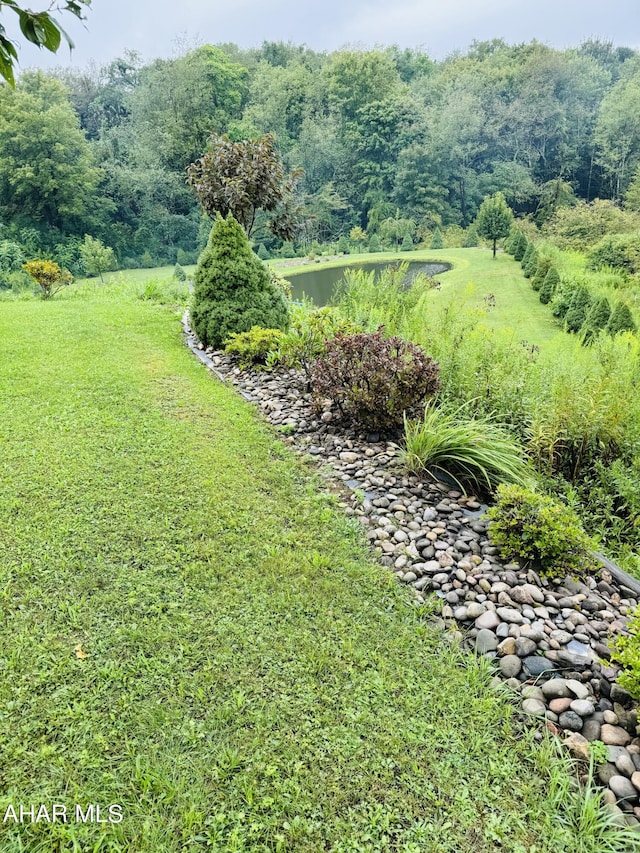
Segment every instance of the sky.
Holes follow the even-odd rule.
[[[263,40],[303,43],[313,49],[330,51],[345,46],[370,47],[395,43],[403,47],[422,47],[433,59],[441,59],[456,50],[465,50],[473,40],[503,38],[510,43],[527,42],[534,39],[559,48],[576,46],[586,38],[597,37],[634,48],[640,48],[640,0],[458,0],[279,0],[181,0],[169,3],[156,0],[94,0],[84,25],[66,13],[58,18],[77,46],[71,55],[65,46],[55,56],[20,41],[9,11],[2,11],[2,21],[19,43],[20,67],[85,66],[92,61],[103,65],[129,49],[137,51],[145,61],[184,52],[184,45],[233,42],[244,48],[259,46]],[[25,4],[36,10],[46,8],[48,0],[32,0]]]

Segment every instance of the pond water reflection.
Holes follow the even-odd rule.
[[[316,305],[323,306],[328,304],[333,293],[335,285],[343,276],[345,269],[362,269],[368,272],[374,271],[378,272],[392,265],[398,265],[399,261],[379,261],[354,264],[347,264],[338,267],[322,268],[312,268],[296,274],[287,274],[284,269],[280,273],[292,283],[292,299],[299,300],[305,295],[313,300]],[[410,261],[408,265],[406,282],[410,283],[416,275],[420,273],[430,276],[438,275],[450,269],[450,264],[425,261]]]

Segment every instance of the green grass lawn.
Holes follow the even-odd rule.
[[[54,299],[0,303],[0,632],[0,805],[3,816],[8,805],[45,804],[123,806],[123,821],[116,824],[0,823],[1,853],[237,851],[458,853],[629,850],[628,842],[610,848],[593,800],[584,803],[549,743],[540,747],[514,725],[509,701],[491,690],[487,668],[466,657],[430,629],[427,617],[368,555],[360,530],[337,509],[246,402],[211,377],[183,345],[177,310],[127,297],[123,288],[107,286]]]

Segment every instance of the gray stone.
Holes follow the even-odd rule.
[[[500,659],[499,665],[501,673],[504,678],[512,678],[518,675],[522,668],[522,661],[517,655],[506,655]]]
[[[635,766],[629,754],[625,753],[619,756],[615,761],[615,765],[620,774],[625,776],[631,778],[636,771]]]
[[[522,636],[515,641],[516,647],[516,653],[521,657],[528,657],[535,654],[537,646],[533,640]]]
[[[578,714],[570,710],[559,715],[559,725],[563,728],[572,731],[580,731],[583,727],[583,720]]]
[[[606,745],[626,746],[631,740],[631,736],[625,730],[618,726],[614,726],[607,724],[603,724],[601,730],[601,739]]]
[[[607,786],[610,780],[613,776],[618,774],[617,769],[613,763],[608,762],[602,765],[598,768],[598,778],[602,785]]]
[[[542,686],[542,691],[547,699],[566,698],[572,695],[570,690],[565,680],[561,678],[552,678],[544,683]]]
[[[485,629],[494,630],[500,623],[500,619],[496,612],[492,611],[487,611],[476,618],[475,623],[475,627],[479,629]]]
[[[481,629],[476,636],[476,652],[479,654],[485,654],[489,652],[495,651],[498,646],[499,641],[495,634],[488,629]]]
[[[577,699],[571,702],[570,709],[581,717],[585,717],[594,713],[595,708],[593,703],[586,699]]]
[[[476,602],[470,602],[467,606],[467,611],[469,619],[476,619],[481,616],[486,612],[486,608],[483,604]]]
[[[525,699],[536,699],[544,703],[544,695],[541,689],[534,685],[525,685],[522,689],[522,697]]]
[[[508,637],[498,644],[498,652],[499,656],[512,655],[516,654],[516,642],[514,638]]]
[[[573,695],[578,699],[587,699],[591,695],[589,689],[581,682],[575,679],[567,679],[565,683]]]
[[[515,624],[518,625],[523,623],[523,617],[520,611],[514,608],[504,607],[499,607],[496,611],[501,620],[511,624]]]
[[[616,796],[618,800],[632,800],[638,798],[638,791],[629,779],[621,775],[613,775],[609,781],[609,787]]]
[[[535,699],[525,699],[522,706],[525,713],[536,716],[544,716],[546,711],[546,706],[542,701]]]
[[[548,660],[543,656],[530,656],[523,659],[523,665],[526,672],[530,677],[536,677],[544,673],[554,671],[556,667],[552,662]]]
[[[610,698],[613,703],[617,702],[622,705],[626,709],[631,708],[633,704],[633,698],[629,692],[616,683],[612,683]]]
[[[583,736],[590,741],[599,740],[601,731],[601,723],[592,717],[585,719],[582,731]]]

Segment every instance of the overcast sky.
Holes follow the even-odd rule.
[[[171,3],[154,0],[94,0],[84,27],[67,14],[59,18],[77,45],[70,60],[68,49],[62,48],[56,57],[20,43],[21,67],[61,65],[85,66],[91,59],[102,65],[129,49],[138,51],[145,60],[175,55],[178,43],[207,43],[234,42],[242,47],[259,46],[263,40],[290,41],[329,51],[345,45],[370,46],[395,43],[411,47],[422,46],[436,60],[458,49],[463,50],[473,41],[501,37],[512,44],[535,39],[557,47],[575,46],[587,37],[597,37],[640,49],[640,0],[452,0],[265,0],[180,0]],[[30,0],[33,9],[45,8],[46,0]],[[4,10],[2,20],[8,23],[15,16]]]

